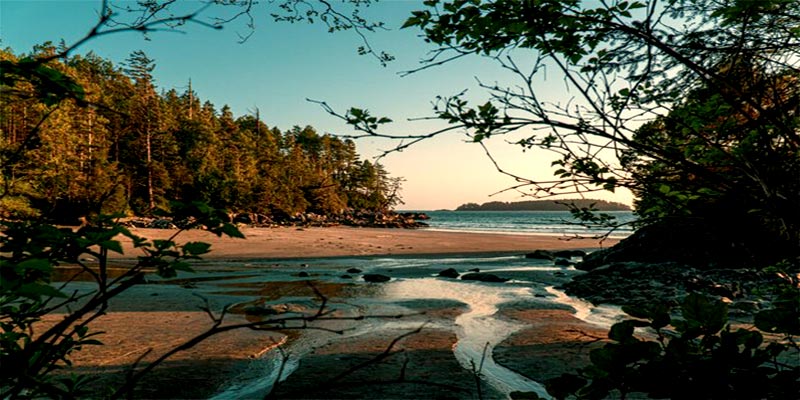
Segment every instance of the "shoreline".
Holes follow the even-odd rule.
[[[557,235],[528,235],[411,229],[328,227],[295,228],[291,227],[265,228],[245,227],[241,229],[246,239],[219,237],[204,230],[189,230],[180,233],[176,239],[177,243],[200,241],[212,244],[211,251],[202,257],[207,261],[269,259],[293,259],[374,256],[440,256],[520,253],[524,254],[538,249],[553,250],[606,248],[614,245],[619,239],[610,238],[603,240]],[[150,239],[169,239],[177,230],[132,228],[131,233]],[[138,255],[127,238],[121,238],[124,254],[111,253],[111,258],[118,260],[130,259]]]
[[[308,279],[330,300],[329,307],[338,309],[336,316],[360,315],[371,310],[378,315],[399,312],[397,307],[414,310],[397,323],[404,328],[377,331],[361,336],[328,338],[324,332],[278,329],[270,333],[248,330],[235,330],[210,338],[192,349],[180,353],[158,368],[137,389],[137,396],[156,398],[231,396],[251,389],[250,384],[264,378],[265,350],[272,348],[289,332],[293,332],[289,346],[310,340],[317,345],[307,352],[298,350],[302,358],[297,370],[277,391],[289,397],[306,395],[307,380],[317,381],[350,365],[380,354],[393,339],[415,327],[430,326],[397,344],[414,364],[420,378],[430,376],[436,381],[471,391],[472,376],[456,359],[453,350],[457,343],[455,319],[468,311],[458,302],[440,302],[423,296],[409,303],[396,298],[390,304],[376,298],[386,285],[368,283],[341,275],[353,264],[324,261],[339,258],[357,258],[356,265],[368,272],[388,273],[399,282],[434,278],[425,270],[384,266],[378,258],[470,258],[516,256],[537,250],[590,249],[599,247],[598,240],[566,240],[561,236],[534,236],[373,228],[330,227],[320,228],[241,228],[247,239],[220,238],[204,230],[182,231],[175,242],[205,241],[212,244],[211,251],[194,267],[200,275],[182,274],[176,279],[150,281],[132,288],[113,300],[107,314],[93,323],[92,331],[106,331],[101,340],[108,345],[74,354],[75,371],[103,377],[99,382],[113,385],[125,376],[123,372],[149,349],[159,352],[182,343],[211,326],[209,316],[198,309],[206,298],[215,313],[231,304],[238,304],[237,310],[252,306],[300,307],[305,314],[312,313],[319,299],[307,285]],[[345,387],[332,388],[334,397],[362,398],[371,392],[356,384],[359,380],[392,379],[403,366],[397,357],[353,377]],[[503,364],[514,370],[523,371],[529,360],[519,361],[509,355],[516,348],[531,348],[533,358],[546,359],[546,354],[535,352],[543,343],[518,343],[514,337],[498,346],[504,350]],[[561,310],[557,319],[543,313],[544,321],[532,314],[520,323],[551,326],[566,318],[582,326],[588,326]],[[410,390],[421,398],[430,387],[407,384],[390,384],[384,398],[398,397]],[[151,239],[167,239],[178,231],[136,228],[130,232]],[[113,254],[112,259],[126,266],[136,255],[129,240],[122,240],[125,254]],[[226,324],[250,321],[252,316],[233,311],[227,315]],[[573,345],[574,338],[551,328],[548,333]],[[192,389],[187,392],[175,386],[175,381],[192,381]],[[465,287],[492,288],[482,283],[457,283]],[[278,263],[248,263],[254,260],[274,260]],[[73,282],[73,286],[91,286],[90,282]],[[499,315],[503,318],[507,305],[499,306]],[[54,323],[60,316],[52,315],[47,322]],[[615,241],[607,239],[602,247],[611,246]],[[347,387],[351,385],[361,388],[351,393]],[[347,330],[360,327],[354,320]],[[153,360],[152,355],[141,360],[144,364]],[[515,272],[507,271],[500,274],[512,276]],[[305,339],[296,342],[298,333]],[[490,391],[487,395],[496,397],[497,393]]]

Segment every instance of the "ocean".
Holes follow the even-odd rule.
[[[567,211],[416,211],[425,213],[432,218],[426,221],[430,226],[430,230],[440,230],[474,232],[486,232],[533,235],[584,235],[589,236],[602,235],[609,232],[611,228],[588,227],[584,226]],[[616,238],[623,238],[629,236],[633,231],[633,227],[629,224],[635,220],[635,215],[630,211],[614,211],[606,213],[615,217],[616,224],[626,224],[610,232],[609,237]]]

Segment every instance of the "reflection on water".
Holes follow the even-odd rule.
[[[468,305],[470,309],[456,318],[455,322],[457,326],[456,333],[458,341],[454,349],[455,356],[463,367],[469,370],[476,370],[481,363],[480,375],[498,391],[507,394],[513,391],[536,392],[540,397],[549,398],[542,385],[495,363],[491,356],[493,347],[524,326],[495,318],[499,304],[533,296],[531,288],[505,285],[488,285],[432,278],[395,281],[386,286],[384,294],[390,300],[433,299],[443,299],[460,301]]]
[[[248,268],[248,272],[269,270],[269,279],[246,279],[241,282],[221,284],[217,287],[255,296],[261,302],[284,302],[301,297],[313,298],[304,280],[297,280],[297,270],[303,270],[313,277],[316,287],[331,301],[330,306],[360,315],[412,314],[421,310],[445,313],[431,319],[427,328],[453,330],[458,341],[453,349],[454,355],[463,368],[471,371],[480,367],[480,377],[497,391],[506,395],[514,391],[533,392],[544,398],[550,398],[541,384],[495,363],[492,357],[494,347],[525,326],[521,323],[499,318],[496,314],[503,303],[550,302],[568,305],[576,310],[576,317],[590,323],[611,326],[622,312],[616,307],[596,307],[580,300],[572,298],[552,287],[581,272],[571,267],[559,267],[548,261],[526,259],[520,255],[503,255],[494,257],[420,257],[316,259],[284,261],[280,267]],[[219,399],[234,399],[269,392],[280,365],[280,352],[270,350],[256,363],[263,371],[261,379],[245,380],[215,397]],[[368,319],[348,327],[340,326],[345,332],[341,339],[379,332],[393,332],[417,329],[420,323],[418,319]],[[312,350],[328,343],[329,338],[303,334],[288,341],[285,348],[291,355],[280,379],[285,379]],[[434,277],[440,270],[453,267],[461,273],[476,269],[513,279],[503,284],[499,284]],[[381,273],[392,277],[391,281],[379,284],[366,284],[340,278],[344,270],[355,267],[366,273]]]
[[[582,299],[570,297],[563,292],[551,286],[544,288],[547,292],[556,296],[554,302],[571,306],[575,311],[575,317],[586,322],[603,327],[608,328],[615,323],[621,321],[625,314],[619,306],[609,305],[605,305],[596,306]]]

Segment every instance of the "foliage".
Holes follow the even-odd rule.
[[[200,242],[179,243],[174,240],[180,230],[168,240],[150,240],[135,235],[115,221],[116,216],[100,216],[91,223],[75,231],[37,222],[4,222],[0,242],[0,352],[0,393],[3,398],[27,397],[71,398],[81,394],[80,390],[91,378],[52,374],[56,370],[71,365],[70,355],[86,346],[99,345],[102,332],[90,331],[90,323],[105,313],[109,301],[144,280],[144,273],[154,272],[163,277],[173,277],[180,271],[191,271],[190,260],[197,260],[211,249],[209,244]],[[195,201],[191,204],[175,204],[173,218],[185,220],[184,230],[202,226],[219,236],[244,237],[236,228],[219,217],[226,214]],[[110,252],[123,254],[122,240],[131,240],[133,249],[143,251],[136,264],[114,278],[108,275]],[[65,285],[81,274],[89,275],[96,285],[92,291],[64,292]],[[56,282],[54,272],[56,267],[64,264],[78,266],[77,272],[64,282]],[[63,312],[63,319],[54,320],[41,332],[43,317]]]
[[[80,92],[57,97],[61,100],[54,103],[40,96],[41,87],[55,85],[31,80],[28,60],[35,60],[58,51],[52,45],[42,45],[38,52],[20,59],[8,49],[1,54],[12,69],[3,69],[3,107],[0,111],[0,162],[3,166],[0,195],[9,206],[0,210],[0,217],[22,218],[36,213],[51,221],[74,223],[81,217],[105,213],[150,214],[158,207],[168,207],[171,199],[186,201],[202,200],[218,208],[269,215],[273,212],[292,213],[310,211],[324,214],[339,213],[347,209],[385,210],[399,203],[397,195],[401,180],[390,177],[381,165],[360,160],[353,142],[318,133],[311,127],[295,127],[284,132],[270,127],[255,116],[235,117],[227,106],[218,111],[213,104],[201,100],[190,89],[182,94],[172,90],[159,95],[151,74],[156,64],[141,51],[134,52],[123,70],[92,54],[34,65],[37,71],[46,69],[50,80],[78,85]],[[81,101],[92,103],[87,109]]]
[[[547,389],[554,397],[562,399],[572,395],[578,398],[597,399],[607,398],[613,393],[622,398],[637,393],[645,393],[652,398],[710,398],[727,399],[794,398],[800,388],[800,366],[797,362],[800,352],[796,338],[799,332],[797,317],[800,313],[800,289],[798,278],[788,278],[773,308],[760,311],[755,316],[756,331],[742,327],[733,328],[728,320],[727,303],[697,294],[689,294],[680,305],[681,318],[671,317],[671,308],[660,302],[622,308],[626,313],[633,317],[613,325],[607,335],[612,342],[590,352],[591,365],[581,370],[579,375],[566,374],[547,382]],[[655,333],[642,339],[635,334],[636,328],[649,328]],[[781,340],[768,340],[758,331],[783,335]]]
[[[732,60],[723,72],[740,85],[739,91],[759,101],[762,111],[736,109],[724,100],[726,93],[703,86],[689,93],[683,102],[666,115],[644,125],[636,133],[634,140],[643,147],[659,147],[665,152],[684,158],[691,167],[649,157],[633,150],[623,158],[623,164],[638,184],[635,191],[639,198],[636,205],[641,216],[653,219],[669,217],[695,218],[700,217],[723,230],[729,228],[731,217],[748,228],[744,234],[754,254],[764,247],[782,259],[798,252],[800,220],[795,210],[800,198],[800,158],[796,145],[783,137],[779,122],[786,128],[798,132],[797,116],[800,105],[800,75],[795,70],[772,74],[757,70],[746,61]],[[771,115],[777,122],[766,120]]]
[[[797,184],[800,138],[797,119],[800,40],[800,3],[792,1],[672,0],[603,1],[559,0],[516,1],[512,0],[429,0],[409,17],[403,27],[420,29],[426,41],[438,47],[421,68],[408,73],[445,65],[458,58],[476,56],[492,59],[513,80],[478,82],[485,94],[483,101],[465,93],[437,97],[433,115],[448,125],[436,131],[411,135],[381,134],[380,126],[390,121],[361,107],[340,115],[325,105],[326,110],[351,124],[360,136],[377,136],[403,140],[397,149],[448,132],[466,131],[472,141],[480,143],[499,137],[527,149],[541,149],[555,153],[553,180],[534,180],[503,170],[501,160],[493,160],[498,169],[520,182],[510,189],[541,197],[629,188],[641,200],[636,207],[647,224],[668,217],[708,217],[711,226],[721,217],[742,220],[761,235],[786,245],[789,254],[798,252],[800,225],[794,209],[800,201]],[[564,81],[564,91],[553,91],[547,79]]]

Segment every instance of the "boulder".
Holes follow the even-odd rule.
[[[562,250],[554,252],[553,253],[554,257],[566,258],[568,259],[574,257],[582,257],[586,256],[586,252],[582,250]]]
[[[524,258],[531,259],[536,259],[553,260],[555,257],[553,253],[553,252],[546,250],[535,250],[535,251],[531,253],[527,253]]]
[[[387,281],[391,280],[391,277],[385,275],[379,274],[365,274],[361,277],[363,277],[364,281],[372,283],[388,282]]]
[[[350,274],[357,274],[363,272],[361,269],[355,268],[349,268],[346,272]]]
[[[458,278],[459,276],[460,275],[458,271],[453,268],[449,268],[439,272],[438,276],[442,277],[453,278]]]
[[[556,258],[554,262],[555,265],[560,266],[568,266],[573,264],[573,262],[566,258]]]
[[[248,315],[260,316],[275,315],[281,313],[272,306],[248,306],[243,309],[244,313]]]
[[[485,273],[470,273],[462,276],[461,277],[462,280],[475,280],[485,282],[505,282],[510,279],[499,277],[493,274]]]

